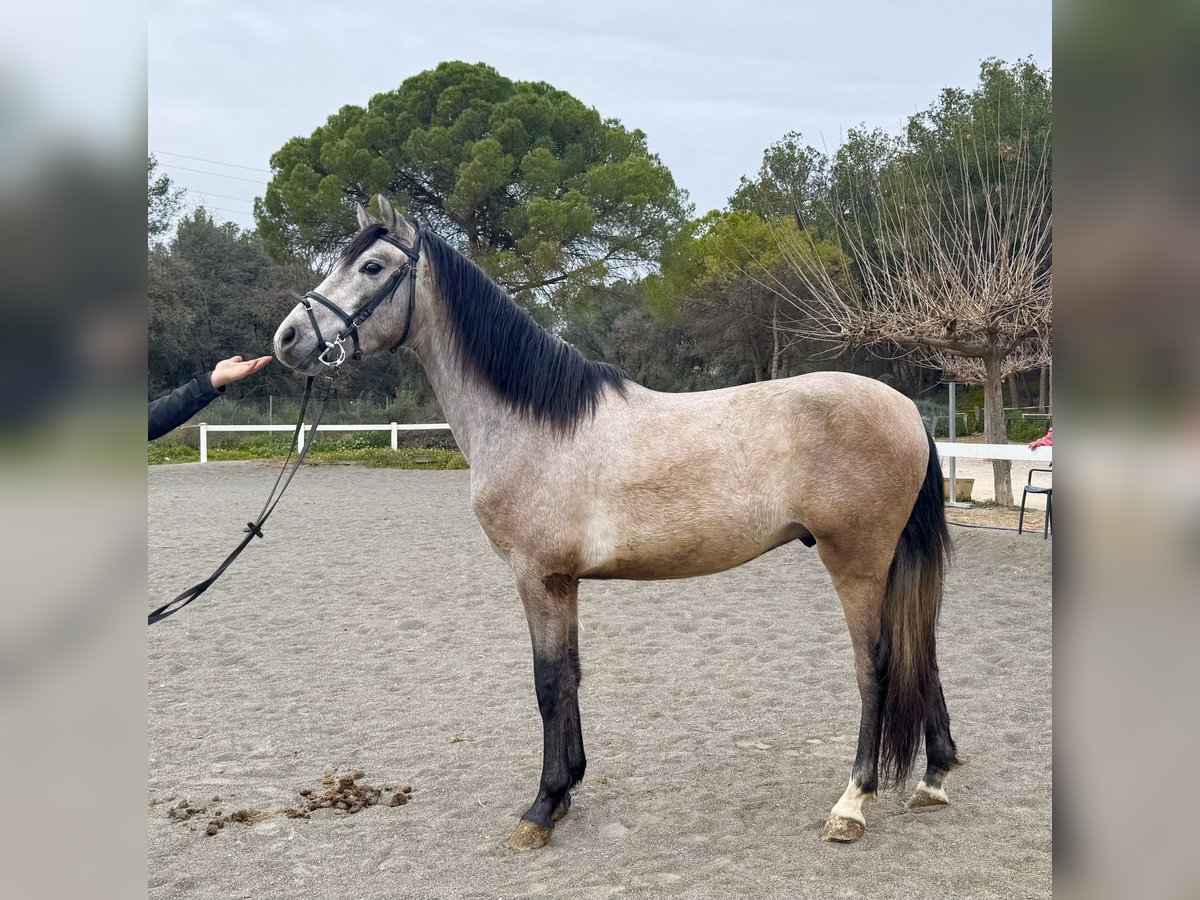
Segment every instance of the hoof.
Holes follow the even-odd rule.
[[[830,815],[826,822],[821,835],[822,840],[832,842],[850,843],[858,840],[865,834],[865,823],[839,815]]]
[[[924,807],[948,805],[949,801],[944,788],[938,787],[930,787],[922,780],[918,785],[913,795],[906,803],[906,808],[913,809]]]
[[[513,851],[526,851],[538,849],[546,845],[549,841],[553,832],[551,828],[546,828],[522,819],[513,833],[505,843],[506,848]]]
[[[553,821],[558,822],[567,815],[571,807],[571,794],[566,793],[552,814]]]

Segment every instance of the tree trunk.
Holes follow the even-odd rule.
[[[1009,390],[1011,405],[1012,408],[1016,409],[1022,406],[1019,395],[1018,382],[1016,374],[1010,374],[1008,379],[1009,383]]]
[[[985,438],[987,443],[1003,444],[1007,443],[1007,432],[1003,404],[1003,381],[1001,373],[1001,358],[997,352],[993,352],[984,358],[985,376],[985,405],[984,409],[985,425]],[[1011,482],[1011,463],[1007,460],[993,460],[995,500],[1006,506],[1013,505]]]
[[[765,367],[760,359],[755,341],[751,338],[747,343],[748,355],[754,374],[754,379],[756,383],[762,381]]]
[[[777,308],[778,304],[776,299],[773,308],[772,331],[773,345],[770,378],[773,380],[780,378],[780,357],[781,355],[779,333],[778,316]]]
[[[1040,368],[1039,387],[1038,408],[1039,412],[1045,413],[1047,408],[1047,374],[1048,366],[1042,365]]]

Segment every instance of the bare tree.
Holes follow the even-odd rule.
[[[710,213],[691,225],[692,231],[680,239],[664,262],[663,283],[673,305],[686,314],[690,329],[715,356],[726,358],[750,370],[755,381],[780,378],[789,374],[789,361],[802,338],[796,325],[797,306],[786,297],[804,296],[806,289],[781,254],[777,233],[800,231],[790,214],[774,224],[744,209]],[[826,267],[844,272],[849,262],[836,247],[826,242],[819,245]]]
[[[1052,222],[1048,138],[1036,151],[1028,137],[990,141],[990,151],[968,141],[959,142],[956,160],[912,153],[895,157],[853,188],[871,196],[840,196],[835,188],[826,200],[837,243],[854,259],[858,277],[850,280],[814,262],[809,231],[777,231],[783,254],[808,290],[798,293],[779,280],[771,286],[804,314],[791,319],[800,336],[847,348],[858,345],[910,356],[915,362],[985,384],[985,432],[988,442],[1003,443],[1008,439],[1003,407],[1003,377],[1049,363],[1052,316]],[[1010,462],[994,461],[995,497],[1001,503],[1012,504]]]
[[[753,373],[754,380],[777,379],[786,375],[785,356],[801,340],[793,323],[794,305],[781,299],[778,293],[767,289],[752,270],[744,275],[707,284],[693,289],[680,303],[688,311],[692,329],[707,347],[741,360]]]

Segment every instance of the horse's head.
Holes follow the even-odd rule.
[[[297,296],[298,304],[279,325],[274,338],[275,356],[285,365],[304,374],[317,374],[337,367],[350,358],[356,359],[399,347],[407,339],[417,298],[416,270],[421,256],[421,235],[418,226],[397,214],[387,197],[378,194],[379,218],[371,216],[360,204],[357,209],[360,231],[346,248],[332,273],[313,291],[302,297]]]

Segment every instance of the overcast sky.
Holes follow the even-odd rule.
[[[307,0],[151,0],[149,24],[148,144],[174,182],[188,190],[188,207],[203,204],[219,217],[252,227],[252,199],[265,189],[270,155],[292,136],[307,135],[344,104],[364,105],[377,92],[394,89],[406,78],[448,59],[488,63],[513,80],[544,80],[631,128],[640,128],[701,213],[723,205],[743,175],[757,171],[764,148],[790,130],[799,130],[812,145],[833,151],[845,130],[863,123],[897,133],[909,115],[929,105],[943,86],[973,87],[981,60],[992,55],[1010,62],[1031,55],[1043,68],[1051,64],[1051,0],[840,0],[694,0],[690,2],[528,2],[311,2]]]

